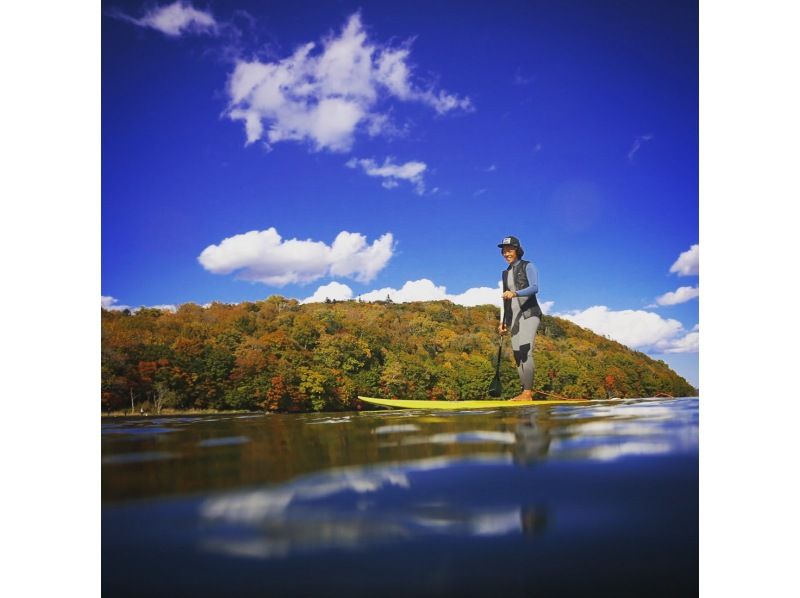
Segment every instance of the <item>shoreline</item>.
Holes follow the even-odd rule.
[[[226,410],[204,409],[164,409],[159,413],[150,412],[138,413],[131,413],[130,410],[126,411],[101,412],[101,418],[130,417],[154,417],[173,416],[196,415],[239,414],[270,413],[262,410]]]
[[[357,411],[374,411],[374,408],[363,409],[363,405],[350,410],[326,410],[318,411],[310,410],[288,411],[248,410],[226,410],[204,409],[163,409],[161,413],[146,412],[142,413],[132,413],[128,411],[101,412],[101,418],[144,417],[182,416],[193,415],[224,415],[247,414],[260,414],[267,415],[285,413],[337,413]],[[660,393],[651,397],[614,397],[610,399],[587,399],[592,402],[600,402],[618,400],[668,398],[672,399],[683,398],[699,398],[699,394],[676,397]],[[460,401],[452,401],[456,403]]]

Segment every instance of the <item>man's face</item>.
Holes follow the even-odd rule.
[[[501,251],[504,258],[509,264],[513,263],[517,258],[517,249],[510,245],[504,245]]]

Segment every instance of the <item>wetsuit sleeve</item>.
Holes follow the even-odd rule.
[[[526,288],[516,291],[517,296],[524,297],[530,296],[538,293],[538,272],[535,266],[529,262],[526,266],[526,274],[530,285]]]

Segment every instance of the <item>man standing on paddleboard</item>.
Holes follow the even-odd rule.
[[[538,290],[538,273],[536,268],[531,262],[521,259],[524,254],[524,250],[521,245],[519,239],[512,235],[504,238],[498,246],[504,259],[510,265],[502,274],[504,310],[503,319],[499,325],[499,334],[504,335],[510,331],[512,348],[522,387],[522,392],[510,400],[519,401],[533,400],[534,361],[533,356],[535,336],[541,320],[542,312],[536,298]]]

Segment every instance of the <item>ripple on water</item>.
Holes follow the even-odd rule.
[[[137,420],[143,422],[154,424],[164,424],[187,423],[195,423],[203,420],[204,418],[196,416],[192,417],[189,416],[185,417],[160,417],[144,420]]]
[[[176,432],[180,430],[172,428],[148,426],[129,426],[127,427],[105,428],[100,432],[103,434],[116,434],[140,436],[145,435],[155,435]]]
[[[202,440],[197,443],[197,447],[208,447],[229,446],[245,444],[251,441],[247,436],[232,436],[230,437],[222,437]]]
[[[372,433],[378,435],[409,432],[416,432],[422,429],[418,426],[413,424],[401,424],[399,425],[395,425],[381,426],[373,430]]]
[[[306,422],[310,425],[331,424],[339,424],[346,423],[351,421],[351,416],[346,416],[342,417],[326,417],[322,420]]]
[[[149,452],[124,453],[108,455],[102,458],[102,464],[107,465],[115,465],[159,461],[176,458],[178,455],[170,452],[154,451]]]

